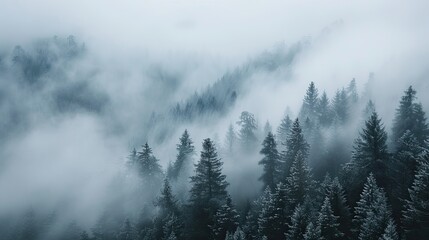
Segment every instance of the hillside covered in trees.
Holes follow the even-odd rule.
[[[397,105],[391,130],[385,128],[384,120],[379,117],[375,103],[356,90],[356,82],[353,78],[349,85],[337,91],[331,99],[325,92],[320,93],[315,83],[311,82],[303,99],[301,110],[297,116],[286,115],[274,129],[268,121],[263,129],[259,129],[255,115],[244,110],[236,123],[225,129],[226,134],[224,143],[217,143],[209,138],[203,139],[201,152],[196,152],[191,132],[185,130],[178,141],[176,158],[164,170],[148,142],[131,151],[122,174],[116,181],[133,182],[132,193],[109,205],[93,227],[86,229],[71,221],[57,231],[56,211],[46,215],[35,209],[29,209],[16,223],[2,224],[3,239],[92,239],[96,240],[109,239],[127,240],[148,239],[298,239],[424,239],[429,233],[429,147],[428,143],[429,129],[422,104],[418,100],[416,90],[411,86],[405,90]],[[228,166],[246,164],[246,158],[259,158],[260,186],[254,186],[256,194],[238,195],[230,191],[228,179],[223,168],[225,161]],[[140,208],[130,213],[122,208],[132,201]],[[351,130],[356,129],[357,135],[349,143]],[[241,185],[251,184],[244,179]]]

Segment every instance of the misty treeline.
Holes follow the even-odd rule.
[[[312,81],[308,87],[299,113],[296,117],[287,111],[279,126],[274,129],[268,121],[261,127],[254,115],[244,110],[237,120],[227,128],[224,141],[207,138],[203,140],[201,153],[196,152],[191,132],[184,130],[176,146],[177,156],[164,170],[148,142],[130,152],[123,175],[117,181],[129,183],[132,194],[124,195],[119,203],[107,205],[95,225],[90,228],[81,227],[78,222],[71,220],[58,226],[55,213],[38,215],[38,209],[30,209],[18,220],[2,230],[6,239],[92,239],[96,240],[179,239],[250,239],[377,239],[425,239],[429,234],[429,130],[422,104],[418,102],[416,90],[409,86],[399,100],[391,129],[385,129],[383,120],[378,116],[376,106],[367,91],[358,94],[354,78],[348,86],[338,90],[330,99],[325,92],[320,92]],[[250,158],[259,158],[260,185],[248,186],[253,183],[242,173],[238,188],[231,192],[229,180],[237,169],[246,169]],[[224,163],[236,170],[230,170],[231,175],[226,176],[223,167]],[[126,205],[141,206],[131,212],[124,209]],[[256,194],[246,194],[245,189],[256,188]],[[123,193],[112,185],[112,195]]]

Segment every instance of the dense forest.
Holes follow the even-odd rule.
[[[235,124],[229,125],[223,141],[207,138],[201,143],[194,143],[191,132],[185,129],[176,146],[176,158],[164,169],[148,141],[130,151],[122,173],[116,180],[119,186],[124,182],[130,185],[132,194],[124,194],[113,186],[111,195],[118,195],[117,201],[109,203],[93,227],[85,228],[72,219],[59,225],[56,217],[61,211],[61,205],[49,215],[35,208],[28,209],[17,221],[2,225],[2,239],[26,240],[41,239],[122,240],[153,239],[217,239],[221,240],[258,239],[372,239],[376,240],[425,239],[429,234],[429,129],[422,104],[418,100],[416,90],[411,86],[406,89],[398,102],[391,130],[387,129],[377,113],[377,108],[389,107],[376,104],[366,92],[358,93],[354,78],[347,87],[339,89],[331,99],[325,92],[320,92],[313,81],[308,87],[299,114],[286,113],[279,126],[272,127],[268,120],[262,128],[253,113],[244,110]],[[245,177],[232,191],[228,180],[234,177],[226,174],[224,167],[246,170],[246,159],[259,158],[260,185],[255,185]],[[132,212],[124,210],[126,205],[141,206]],[[254,189],[248,194],[237,194],[237,189]],[[195,152],[196,144],[201,144],[201,153]]]

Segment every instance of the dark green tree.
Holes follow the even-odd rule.
[[[329,240],[342,239],[343,239],[344,234],[339,230],[339,217],[335,215],[334,214],[332,210],[331,205],[330,198],[327,196],[325,199],[320,212],[319,215],[317,223],[319,228],[320,228],[321,234],[321,239]]]
[[[194,153],[194,148],[193,143],[189,135],[187,130],[185,130],[179,140],[179,143],[176,148],[178,153],[177,152],[176,160],[173,165],[170,174],[170,179],[172,179],[176,180],[179,176],[183,175],[186,179],[190,177],[190,174],[192,170],[192,157]]]
[[[224,203],[216,213],[214,217],[213,225],[211,226],[212,232],[213,230],[214,238],[217,239],[222,240],[226,238],[227,232],[234,232],[237,228],[239,224],[239,215],[233,206],[231,198],[228,196],[225,205]]]
[[[286,144],[287,149],[281,153],[283,164],[283,168],[282,177],[284,178],[289,175],[291,166],[293,162],[296,158],[299,152],[300,152],[303,158],[306,159],[309,153],[309,145],[305,139],[298,119],[297,118],[294,122],[288,137]]]
[[[263,159],[259,161],[259,165],[263,165],[263,175],[258,179],[263,181],[263,189],[265,189],[268,185],[271,189],[275,189],[276,183],[279,179],[279,167],[280,167],[279,163],[280,159],[279,154],[277,150],[277,145],[273,133],[269,132],[262,144],[263,148],[260,152],[260,154],[264,155]]]

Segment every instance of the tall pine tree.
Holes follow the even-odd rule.
[[[279,154],[277,150],[277,145],[273,133],[269,132],[262,144],[263,148],[260,152],[263,156],[264,155],[263,159],[259,161],[259,165],[263,165],[263,175],[258,179],[262,180],[264,190],[268,185],[271,189],[275,189],[276,183],[279,179]]]

